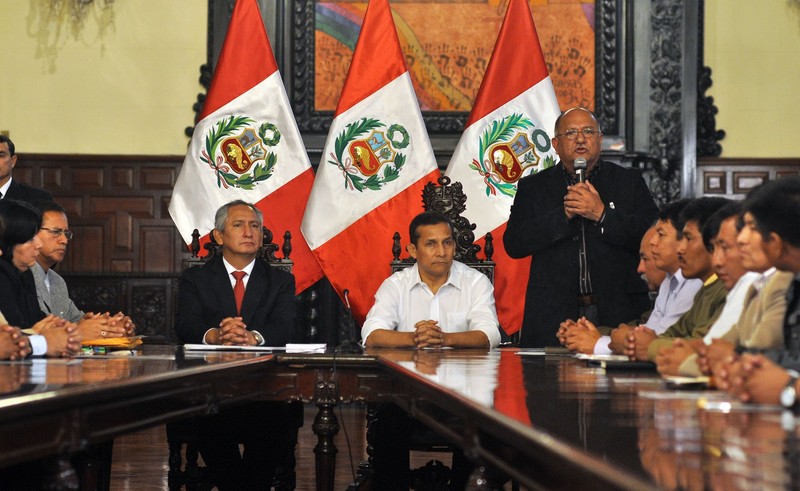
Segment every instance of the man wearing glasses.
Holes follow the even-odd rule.
[[[112,316],[108,313],[101,314],[93,313],[84,313],[71,301],[65,280],[52,269],[64,259],[68,243],[74,235],[68,228],[68,220],[64,209],[58,204],[48,201],[35,204],[42,213],[42,222],[37,235],[43,245],[36,259],[36,263],[31,269],[35,282],[40,310],[46,314],[51,314],[77,324],[82,339],[87,340],[129,336],[134,334],[135,326],[129,317],[120,312]]]
[[[560,158],[559,164],[521,178],[504,237],[505,250],[513,258],[532,256],[520,342],[521,347],[557,346],[556,334],[561,322],[585,317],[600,324],[614,326],[636,317],[649,308],[648,288],[637,273],[638,249],[642,236],[655,220],[658,210],[640,173],[600,159],[602,133],[594,114],[585,108],[572,108],[562,113],[556,121],[553,145]]]

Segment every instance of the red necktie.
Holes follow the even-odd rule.
[[[243,271],[235,271],[231,273],[236,280],[233,290],[237,311],[237,314],[241,314],[241,307],[245,292],[245,288],[244,284],[243,279],[247,273]]]

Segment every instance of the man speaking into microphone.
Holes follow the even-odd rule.
[[[614,326],[641,315],[649,306],[648,287],[637,273],[640,239],[656,218],[658,210],[640,172],[600,159],[602,132],[593,113],[585,108],[572,108],[562,113],[556,121],[552,143],[560,159],[558,164],[525,177],[520,181],[503,240],[507,253],[513,258],[532,256],[520,342],[521,347],[542,347],[559,345],[556,336],[560,323],[568,319],[576,320],[583,316],[599,325]]]

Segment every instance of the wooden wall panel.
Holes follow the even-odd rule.
[[[183,156],[87,156],[65,155],[21,155],[14,175],[17,179],[48,190],[67,211],[71,227],[77,233],[64,262],[58,267],[61,272],[120,272],[138,274],[180,272],[183,258],[188,257],[188,250],[183,246],[167,210],[173,186],[183,160]]]
[[[697,180],[694,187],[696,196],[721,196],[730,198],[741,199],[745,197],[749,190],[761,183],[782,177],[800,174],[800,159],[752,159],[704,158],[697,161]]]

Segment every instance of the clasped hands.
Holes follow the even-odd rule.
[[[232,346],[256,346],[258,343],[252,331],[248,330],[241,317],[229,317],[224,319],[220,322],[219,327],[211,329],[206,335],[205,341],[209,344],[214,344]]]
[[[87,313],[78,323],[78,328],[82,338],[91,340],[95,339],[112,338],[131,336],[135,333],[135,326],[131,318],[119,312],[113,316],[108,312],[102,314],[98,313]]]
[[[583,182],[567,187],[567,193],[564,198],[564,208],[567,219],[571,219],[576,216],[581,216],[586,218],[595,222],[599,221],[603,214],[605,206],[595,187],[590,182]]]
[[[445,346],[445,334],[438,325],[438,322],[434,320],[423,320],[415,323],[414,343],[417,348],[436,347],[441,347]]]

